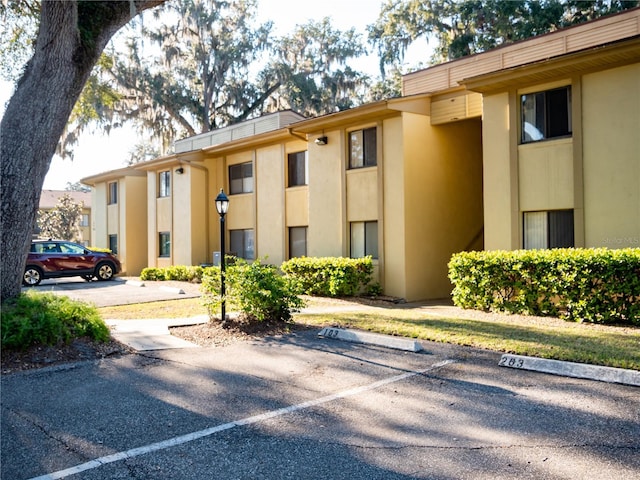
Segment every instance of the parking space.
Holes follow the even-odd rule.
[[[43,280],[38,287],[23,287],[23,291],[33,290],[41,292],[48,292],[68,296],[73,299],[83,301],[94,304],[99,307],[114,305],[121,305],[156,301],[195,297],[200,296],[199,285],[191,284],[184,282],[139,282],[127,278],[117,277],[109,281],[97,281],[87,282],[80,277],[70,277],[66,278]]]
[[[84,479],[325,478],[403,479],[408,478],[633,478],[640,469],[640,402],[637,388],[500,368],[496,353],[427,342],[423,353],[402,352],[319,337],[314,330],[215,348],[161,351],[2,377],[2,478],[80,478]]]

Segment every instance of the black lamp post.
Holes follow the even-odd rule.
[[[225,290],[225,216],[228,210],[229,204],[229,200],[222,188],[215,200],[216,209],[220,217],[220,233],[221,255],[220,259],[221,279],[221,321],[224,323],[226,319]]]

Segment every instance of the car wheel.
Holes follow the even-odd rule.
[[[32,266],[28,266],[25,270],[23,277],[23,284],[27,286],[35,286],[39,285],[42,279],[42,271],[37,267]]]
[[[101,263],[97,266],[95,275],[100,281],[104,281],[112,279],[114,274],[114,266],[109,263]]]
[[[94,279],[95,276],[93,275],[83,275],[82,277],[85,281],[90,282]]]

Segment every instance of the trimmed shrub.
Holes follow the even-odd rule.
[[[275,266],[262,264],[259,260],[249,263],[237,258],[235,264],[227,266],[225,270],[225,299],[229,306],[242,312],[249,321],[281,321],[285,322],[290,321],[293,313],[301,308],[304,304],[303,300],[298,297],[298,293],[294,285],[291,281],[280,274]],[[211,318],[215,318],[215,312],[219,311],[222,299],[220,291],[221,281],[221,270],[217,267],[207,268],[203,276],[202,289],[204,293],[204,303],[208,310]]]
[[[72,300],[68,297],[45,293],[28,292],[6,302],[2,305],[1,330],[1,344],[2,348],[23,350],[35,344],[55,345],[61,342],[68,343],[75,338],[88,337],[98,341],[107,341],[110,337],[109,329],[100,316],[95,307],[85,303]]]
[[[211,267],[177,265],[178,266],[161,267],[163,268],[150,267],[143,269],[140,275],[140,280],[155,281],[184,281],[197,283],[201,283],[204,270]]]
[[[465,252],[455,254],[449,263],[449,277],[454,286],[452,294],[454,303],[460,307],[544,316],[559,316],[571,320],[604,323],[628,323],[640,325],[640,249],[627,249],[613,250],[601,248],[597,249],[566,249]]]
[[[300,291],[305,294],[331,297],[348,296],[355,296],[366,288],[372,280],[373,266],[371,256],[362,258],[326,257],[319,258],[307,257],[293,258],[283,263],[281,269],[297,286]]]

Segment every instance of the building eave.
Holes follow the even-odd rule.
[[[569,78],[576,74],[582,74],[634,63],[640,62],[640,36],[631,39],[591,48],[574,53],[535,62],[529,64],[493,72],[463,79],[460,83],[469,90],[485,94],[497,91],[503,91],[514,86],[525,88],[530,85],[550,81],[564,77]]]
[[[98,182],[99,183],[116,180],[126,177],[136,177],[145,176],[146,174],[132,167],[123,168],[109,171],[86,177],[80,179],[80,183],[91,186],[95,186]]]

